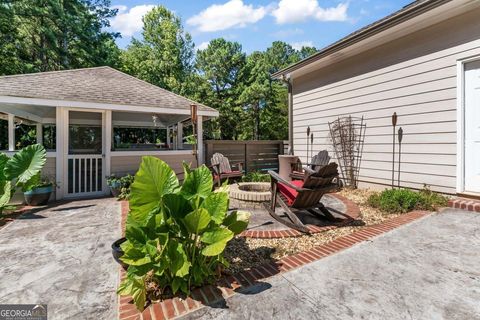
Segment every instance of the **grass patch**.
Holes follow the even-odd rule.
[[[425,186],[423,189],[417,192],[409,189],[388,189],[372,195],[368,199],[368,204],[373,207],[380,209],[388,213],[405,213],[414,210],[425,210],[434,211],[441,207],[447,206],[448,198],[438,193],[432,191]]]

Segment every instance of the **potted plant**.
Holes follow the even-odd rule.
[[[111,175],[111,176],[107,178],[107,184],[110,188],[111,192],[114,197],[118,197],[121,191],[121,178],[117,178],[115,175]]]
[[[41,171],[46,162],[46,152],[43,146],[36,144],[23,148],[10,158],[4,153],[0,153],[0,215],[4,207],[5,208],[8,204],[11,197],[14,193],[16,189],[30,183],[30,180]]]
[[[25,201],[27,205],[36,206],[46,205],[47,204],[54,189],[54,183],[47,177],[41,177],[39,172],[26,184],[22,188],[24,195]]]

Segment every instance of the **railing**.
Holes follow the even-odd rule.
[[[278,155],[284,154],[284,144],[282,140],[254,141],[242,141],[220,140],[207,140],[205,143],[205,160],[208,166],[211,164],[212,155],[217,152],[222,154],[229,159],[230,163],[243,162],[245,172],[262,171],[273,170],[278,171],[279,164],[278,161]]]

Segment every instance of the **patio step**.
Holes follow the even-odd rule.
[[[480,200],[465,198],[457,197],[459,198],[454,198],[449,200],[448,202],[448,206],[452,208],[456,208],[474,212],[480,212]]]

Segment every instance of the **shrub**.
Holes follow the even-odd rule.
[[[242,177],[242,182],[269,182],[271,181],[270,176],[271,175],[263,173],[256,171],[252,171],[254,172],[251,172]]]
[[[123,254],[122,261],[129,265],[127,276],[122,282],[118,290],[119,294],[132,296],[138,309],[143,310],[146,301],[147,287],[153,281],[162,293],[170,291],[174,294],[179,291],[188,294],[192,286],[200,286],[216,279],[218,267],[228,265],[222,254],[228,242],[237,234],[243,231],[248,225],[249,213],[238,211],[227,214],[229,201],[227,192],[213,192],[213,179],[209,170],[205,165],[193,170],[184,164],[185,179],[181,187],[174,172],[166,163],[155,157],[143,157],[140,167],[131,186],[130,209],[126,225],[126,241],[122,245]]]
[[[127,200],[129,199],[130,191],[130,187],[134,180],[134,176],[127,174],[127,175],[119,178],[114,175],[108,177],[107,182],[108,186],[112,187],[113,188],[118,188],[119,192],[118,196],[116,197],[120,200]]]
[[[432,191],[425,186],[424,189],[418,192],[408,189],[388,189],[376,194],[371,195],[368,199],[368,204],[373,207],[378,208],[389,213],[405,213],[416,209],[419,210],[435,210],[442,206],[446,206],[448,199],[445,197]]]

